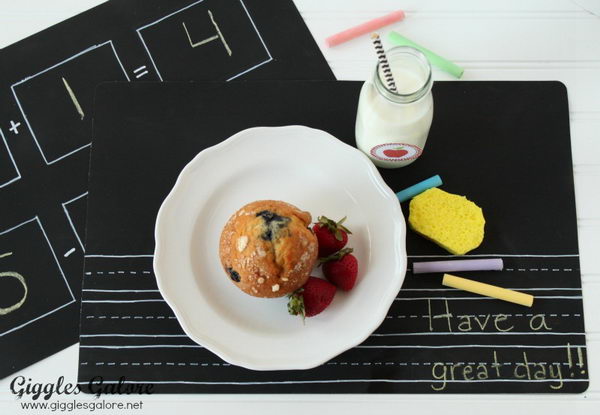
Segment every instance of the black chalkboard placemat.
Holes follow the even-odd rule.
[[[12,308],[0,316],[0,379],[77,341],[79,308],[83,262],[87,178],[94,89],[99,82],[110,80],[133,81],[266,79],[334,79],[331,71],[291,0],[121,0],[106,3],[8,47],[0,52],[0,201],[0,308]]]
[[[482,206],[487,220],[485,241],[471,256],[504,258],[505,271],[472,273],[468,277],[535,294],[537,300],[531,309],[442,287],[441,276],[413,276],[410,271],[384,323],[367,341],[313,370],[256,372],[229,365],[187,338],[158,291],[152,271],[153,229],[157,211],[183,166],[202,150],[247,127],[299,124],[326,130],[347,143],[354,144],[354,124],[360,82],[284,82],[187,85],[178,84],[148,85],[106,84],[98,89],[91,171],[85,269],[81,323],[79,380],[84,390],[93,376],[101,376],[103,383],[119,382],[154,383],[158,392],[307,393],[579,392],[586,390],[588,382],[566,89],[558,82],[441,82],[434,84],[435,114],[427,148],[422,158],[407,168],[381,171],[387,183],[396,191],[438,173],[443,177],[445,190],[467,196]],[[448,257],[446,252],[409,231],[407,241],[410,268],[414,260]]]

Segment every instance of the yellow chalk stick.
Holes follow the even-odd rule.
[[[442,285],[470,292],[510,302],[529,307],[531,307],[533,303],[534,297],[531,295],[512,290],[506,289],[492,285],[479,282],[455,276],[448,274],[444,274],[443,278]]]

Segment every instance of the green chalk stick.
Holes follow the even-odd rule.
[[[463,75],[464,69],[452,62],[419,45],[396,32],[392,31],[389,34],[389,40],[396,45],[401,46],[409,46],[419,50],[427,57],[430,63],[449,73],[459,79]]]

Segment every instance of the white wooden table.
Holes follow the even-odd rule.
[[[407,11],[406,20],[380,31],[385,35],[390,28],[396,28],[408,37],[455,61],[466,68],[463,80],[560,80],[568,87],[574,165],[585,314],[591,382],[587,392],[580,395],[248,395],[160,395],[144,397],[143,409],[127,413],[159,414],[175,410],[184,413],[210,414],[219,411],[227,413],[258,412],[262,414],[303,413],[331,410],[348,414],[381,413],[458,413],[484,411],[489,414],[552,413],[600,413],[600,272],[600,193],[598,185],[600,172],[600,0],[508,0],[498,1],[462,0],[402,0],[294,0],[338,79],[343,80],[365,80],[369,75],[374,60],[368,38],[358,39],[329,50],[323,44],[323,39],[328,35],[396,9]],[[103,2],[98,0],[0,0],[0,46],[1,48]],[[18,373],[37,382],[54,382],[63,374],[68,382],[76,382],[78,348],[73,346]],[[0,381],[0,414],[26,414],[9,390],[10,377]],[[435,70],[435,80],[449,80],[450,76]],[[77,395],[77,401],[91,400],[87,395]],[[131,401],[140,399],[122,398]]]

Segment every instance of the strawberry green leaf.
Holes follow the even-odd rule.
[[[343,227],[343,223],[347,218],[346,216],[336,223],[336,224],[338,228],[345,231],[346,233],[351,234],[352,234],[352,232],[344,226]]]
[[[294,315],[300,315],[304,323],[305,319],[305,312],[304,299],[302,293],[304,289],[300,289],[287,296],[289,300],[287,306],[289,314]]]
[[[341,241],[343,240],[343,236],[341,231],[340,229],[336,229],[335,232],[335,236],[336,240]]]
[[[319,266],[325,263],[333,261],[339,260],[344,257],[344,256],[353,252],[353,248],[345,248],[329,256],[322,258],[319,259]]]
[[[343,238],[341,231],[342,230],[349,234],[353,234],[344,226],[343,227],[343,223],[347,218],[346,216],[337,222],[330,219],[325,216],[318,216],[318,222],[321,226],[326,228],[333,233],[337,240],[341,241]]]

